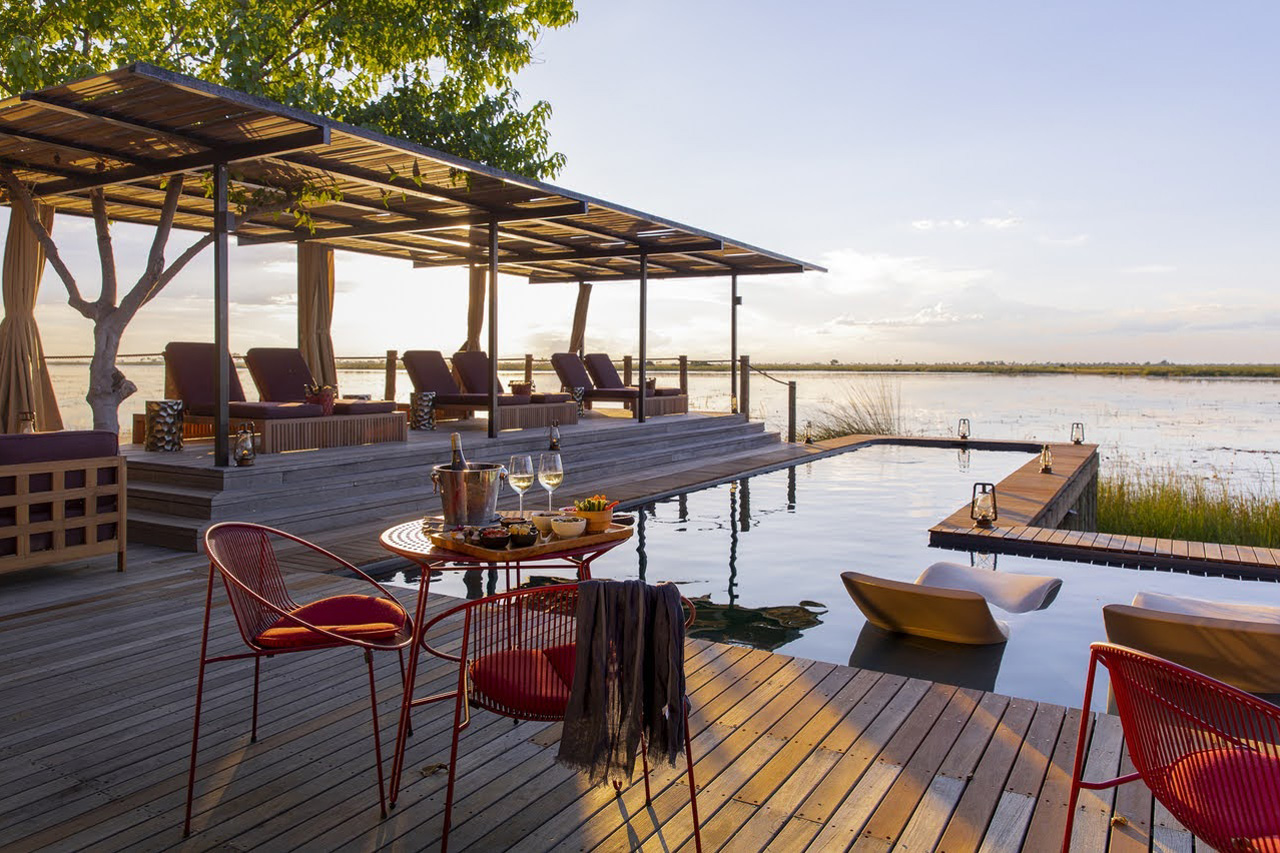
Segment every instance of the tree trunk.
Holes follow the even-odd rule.
[[[125,377],[115,364],[123,330],[115,323],[115,312],[111,312],[105,317],[100,317],[95,321],[94,332],[95,345],[89,373],[89,389],[85,399],[92,409],[94,429],[107,430],[119,435],[119,421],[118,410],[120,403],[136,392],[136,385]]]

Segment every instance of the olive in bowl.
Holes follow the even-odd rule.
[[[573,538],[581,535],[586,529],[587,520],[580,516],[559,516],[552,519],[552,529],[556,536],[562,538]]]

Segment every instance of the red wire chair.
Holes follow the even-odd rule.
[[[1217,850],[1280,853],[1280,709],[1236,688],[1153,655],[1109,643],[1093,643],[1086,688],[1062,851],[1068,852],[1080,788],[1100,789],[1142,779],[1155,796],[1185,827]],[[1095,674],[1099,662],[1107,668],[1118,713],[1135,772],[1106,781],[1084,782],[1081,777],[1086,750],[1086,735]]]
[[[467,602],[440,614],[425,624],[424,637],[437,623],[461,614],[463,618],[461,647],[457,656],[423,644],[428,653],[459,664],[457,689],[418,700],[425,703],[455,698],[455,709],[441,846],[441,853],[447,853],[460,733],[470,724],[470,707],[482,708],[516,720],[563,721],[574,675],[576,652],[576,617],[578,593],[577,584],[562,584],[514,591]],[[685,750],[696,850],[702,852],[686,699],[685,708]],[[394,809],[404,757],[397,754],[392,771],[391,802]],[[648,756],[641,745],[647,805],[651,803]],[[695,612],[691,601],[681,599],[689,612],[686,627],[693,622]]]
[[[405,609],[380,584],[356,567],[320,547],[281,531],[255,524],[234,522],[214,525],[205,534],[205,545],[210,561],[195,708],[191,756],[183,837],[190,834],[204,675],[207,663],[248,658],[255,660],[250,742],[256,742],[260,665],[261,658],[281,654],[352,646],[363,650],[368,670],[380,804],[384,818],[387,812],[377,713],[377,700],[372,661],[372,651],[399,651],[403,681],[403,649],[412,642],[412,623]],[[276,542],[299,544],[372,584],[381,596],[338,595],[299,606],[289,595],[273,547]],[[207,653],[215,573],[222,578],[239,632],[250,652],[209,657]]]

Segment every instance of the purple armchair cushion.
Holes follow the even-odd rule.
[[[119,438],[109,430],[79,430],[29,434],[10,434],[0,435],[0,465],[21,464],[112,456],[119,455]]]
[[[612,389],[626,387],[608,355],[603,353],[593,353],[584,355],[583,360],[587,370],[597,387],[603,389]]]
[[[461,395],[462,391],[455,381],[440,351],[406,351],[402,356],[402,360],[416,392],[433,391],[440,395]]]
[[[563,387],[567,389],[582,387],[588,392],[592,391],[595,387],[582,363],[574,353],[556,353],[551,356],[551,363]]]
[[[178,397],[182,399],[187,410],[198,415],[197,407],[206,407],[210,414],[215,402],[214,378],[216,355],[215,345],[211,343],[183,342],[168,342],[164,351],[167,385],[171,385]],[[230,401],[245,401],[245,395],[234,366],[230,372],[229,395]]]
[[[396,402],[387,400],[359,400],[339,399],[334,402],[334,413],[340,415],[364,415],[388,413],[396,410]]]
[[[245,363],[259,392],[260,400],[274,402],[304,402],[306,397],[306,387],[314,383],[313,376],[300,350],[296,348],[251,348],[244,354]]]

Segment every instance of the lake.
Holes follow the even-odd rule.
[[[971,419],[973,437],[1067,441],[1072,421],[1084,422],[1087,441],[1100,444],[1104,464],[1133,464],[1145,467],[1173,465],[1208,476],[1218,475],[1252,488],[1276,494],[1280,447],[1280,381],[1272,379],[1127,377],[1084,375],[889,374],[799,371],[774,373],[780,380],[797,382],[799,432],[806,421],[819,419],[825,410],[847,398],[850,390],[886,382],[900,395],[904,427],[911,434],[953,435],[960,416]],[[56,361],[50,367],[66,426],[83,429],[91,424],[90,410],[83,400],[88,365]],[[786,432],[787,387],[754,374],[751,389],[751,416]],[[729,376],[725,373],[690,373],[689,382],[691,409],[727,411],[729,404]],[[122,413],[141,411],[144,400],[163,397],[163,367],[159,364],[130,364],[121,367],[140,391],[122,406]],[[340,370],[339,384],[344,392],[382,395],[384,378],[382,370]],[[397,398],[406,402],[412,386],[403,370],[397,379]],[[538,372],[534,379],[543,390],[555,387],[555,374]],[[241,379],[251,397],[253,384],[242,368]],[[674,375],[658,374],[661,384],[675,383]],[[504,381],[521,377],[504,373]]]

